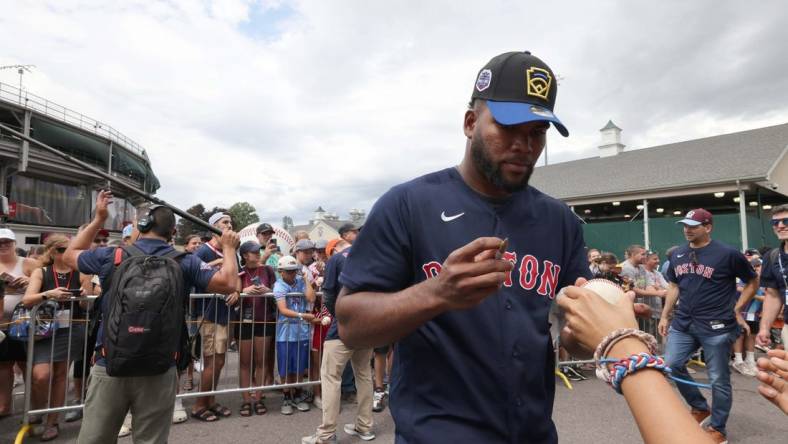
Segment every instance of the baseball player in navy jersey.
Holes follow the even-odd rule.
[[[565,137],[569,132],[553,113],[557,87],[555,75],[543,61],[527,52],[509,52],[494,57],[478,74],[463,125],[467,140],[462,164],[414,179],[389,190],[376,202],[355,244],[339,280],[343,287],[337,305],[340,338],[352,348],[396,343],[390,403],[398,443],[557,443],[557,431],[551,418],[554,398],[554,355],[547,316],[558,289],[583,282],[590,275],[579,220],[567,206],[528,185],[528,180],[541,153],[551,124]]]
[[[683,231],[688,244],[678,248],[670,255],[667,276],[669,288],[659,325],[660,334],[667,337],[665,361],[677,377],[684,380],[693,381],[687,371],[686,364],[690,357],[699,347],[703,347],[706,367],[712,388],[711,410],[707,401],[696,386],[685,384],[677,384],[678,390],[690,406],[692,414],[716,443],[726,443],[726,423],[733,403],[729,364],[732,343],[738,338],[740,328],[749,329],[739,312],[733,309],[737,302],[736,277],[746,284],[740,297],[745,300],[751,297],[758,288],[759,281],[756,272],[742,253],[732,247],[711,239],[713,223],[712,214],[702,208],[690,211],[678,223],[683,225]],[[676,307],[672,322],[668,320],[675,305]]]

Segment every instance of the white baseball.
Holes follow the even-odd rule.
[[[329,326],[332,320],[331,316],[326,316],[322,318],[321,323],[324,326]]]
[[[582,287],[595,293],[609,303],[616,304],[619,300],[625,296],[623,289],[615,283],[605,279],[591,279],[585,283]]]

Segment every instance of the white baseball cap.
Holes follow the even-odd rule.
[[[16,241],[15,233],[11,230],[6,228],[0,228],[0,239],[7,239],[9,240]]]
[[[293,256],[284,256],[280,258],[276,267],[280,270],[290,271],[297,270],[301,268],[301,266]]]

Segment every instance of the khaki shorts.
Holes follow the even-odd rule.
[[[203,346],[203,356],[211,356],[215,354],[225,354],[227,350],[228,340],[228,326],[218,324],[208,321],[203,321],[200,329],[200,333]]]

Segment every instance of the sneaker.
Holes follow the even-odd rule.
[[[365,432],[361,432],[356,428],[354,424],[344,424],[344,430],[346,434],[353,436],[357,436],[365,441],[369,441],[373,440],[377,436],[371,431]]]
[[[574,381],[581,381],[585,378],[575,371],[575,370],[568,366],[563,366],[561,369],[561,373],[565,375],[569,380]]]
[[[698,410],[693,408],[692,410],[691,408],[691,414],[693,417],[699,424],[703,424],[706,419],[710,417],[711,413],[709,410]]]
[[[282,404],[281,409],[280,411],[282,415],[291,415],[294,413],[292,401],[293,400],[285,399]]]
[[[173,424],[177,424],[185,422],[188,418],[188,414],[183,406],[181,398],[176,398],[173,412],[172,421]]]
[[[80,409],[72,410],[66,412],[64,416],[65,423],[66,422],[73,422],[82,419],[83,415],[83,411],[81,407]]]
[[[740,361],[732,363],[732,368],[742,375],[746,375],[748,376],[749,369],[746,363],[742,361]]]
[[[337,439],[336,435],[332,435],[332,437],[327,440],[320,440],[316,435],[317,434],[302,438],[302,444],[337,444]]]
[[[118,438],[123,437],[130,435],[132,430],[132,418],[131,413],[127,413],[124,419],[123,425],[121,427],[118,434]]]
[[[313,401],[313,405],[317,408],[321,410],[322,410],[323,406],[322,405],[322,400],[321,396],[315,396]]]
[[[708,426],[703,429],[712,440],[716,444],[727,444],[728,442],[726,436],[712,427]]]
[[[745,361],[745,363],[749,372],[748,375],[753,377],[757,376],[758,372],[757,366],[755,362]]]
[[[385,408],[385,402],[386,394],[383,389],[377,388],[379,389],[375,389],[373,396],[373,401],[372,408],[373,412],[382,412]]]
[[[297,409],[302,412],[306,412],[310,411],[310,404],[302,397],[303,398],[298,398],[294,401],[296,409]]]

